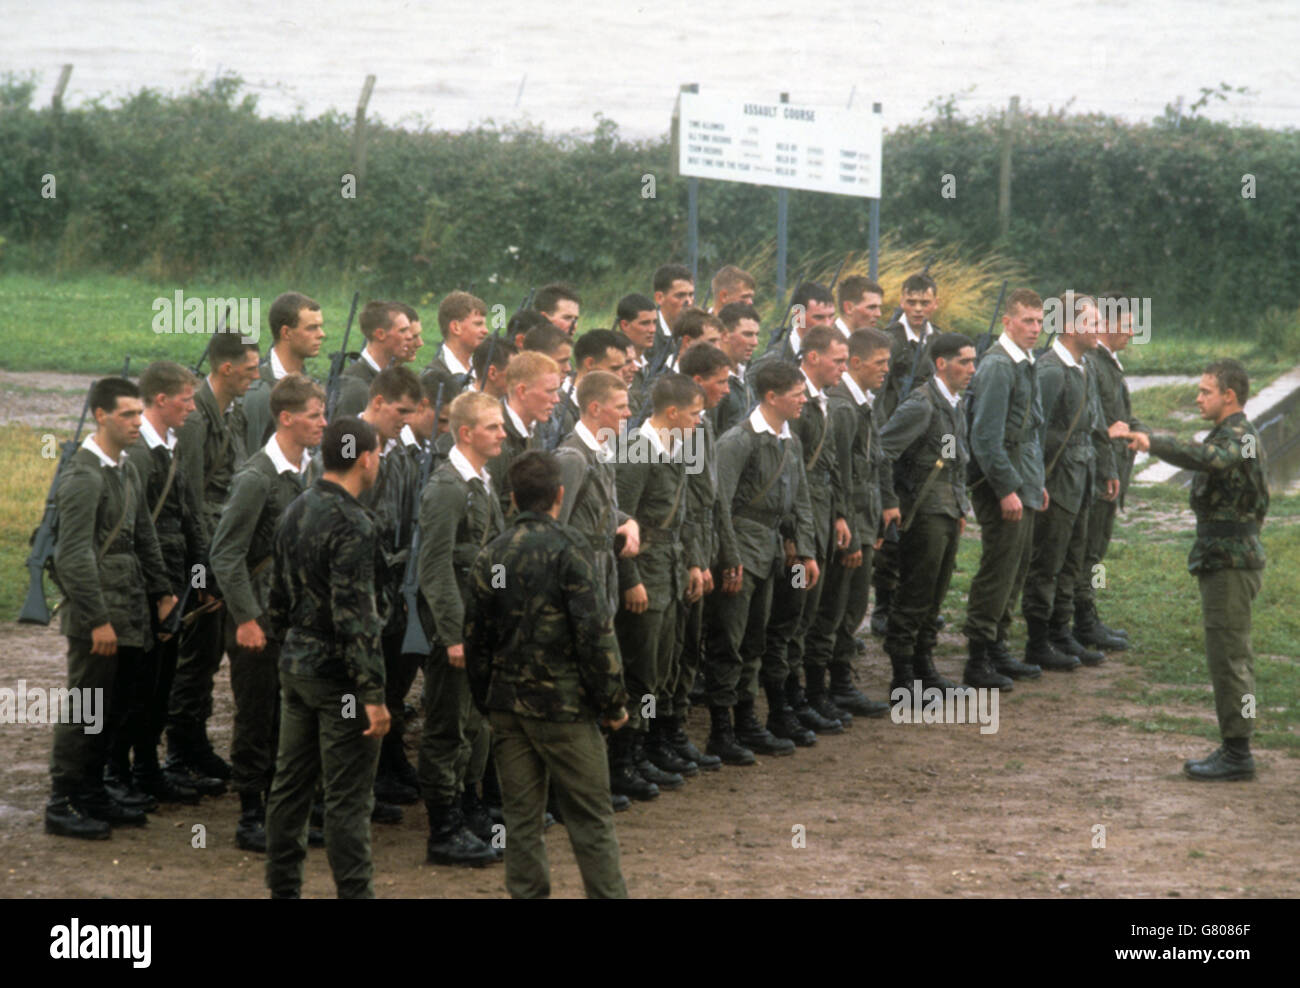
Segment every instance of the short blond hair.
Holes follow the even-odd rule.
[[[590,371],[578,382],[576,396],[580,411],[584,414],[592,402],[609,403],[617,391],[627,391],[628,387],[619,375],[606,371]]]
[[[506,371],[506,387],[511,393],[519,383],[531,383],[547,373],[559,375],[560,371],[558,363],[550,357],[537,351],[524,351],[510,358]]]
[[[497,399],[481,391],[460,393],[450,404],[448,411],[448,420],[453,439],[459,441],[459,432],[462,427],[475,428],[486,413],[494,409],[500,412],[502,407]]]

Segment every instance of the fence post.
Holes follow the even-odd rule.
[[[1013,95],[1003,120],[1001,136],[1001,157],[999,173],[998,216],[1000,237],[1004,238],[1009,234],[1011,182],[1011,163],[1014,128],[1019,106],[1019,95]]]
[[[353,162],[353,173],[356,177],[358,186],[362,183],[366,166],[365,121],[366,110],[376,81],[376,76],[369,73],[366,77],[357,107],[354,128],[354,134],[352,154]]]

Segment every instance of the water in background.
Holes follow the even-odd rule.
[[[1,0],[0,70],[39,72],[38,103],[47,104],[62,63],[75,64],[65,103],[72,106],[99,95],[118,97],[144,86],[175,92],[224,70],[242,75],[264,114],[313,116],[331,107],[352,114],[366,73],[379,77],[369,112],[383,121],[458,130],[487,119],[530,121],[551,130],[590,129],[596,112],[616,121],[626,136],[655,137],[665,133],[680,83],[766,100],[788,90],[794,103],[883,103],[886,127],[927,117],[930,100],[955,94],[964,113],[1003,107],[1014,92],[1024,107],[1101,111],[1134,120],[1151,119],[1181,95],[1189,107],[1204,86],[1248,86],[1252,95],[1221,104],[1207,115],[1280,127],[1300,127],[1300,5],[1291,0],[1049,0],[1041,2],[923,0],[889,3],[837,0],[802,5],[785,0],[736,0],[723,6],[692,0],[500,0],[413,2],[397,0],[196,0],[182,4],[124,0],[53,0],[19,9],[15,0]]]

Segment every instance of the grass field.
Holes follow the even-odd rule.
[[[154,299],[171,299],[179,288],[189,298],[261,298],[262,334],[271,300],[289,287],[306,292],[322,304],[327,338],[322,353],[336,349],[346,322],[352,291],[360,290],[363,302],[371,297],[365,284],[324,277],[321,284],[288,284],[271,280],[197,281],[183,285],[108,275],[53,276],[15,273],[0,276],[0,323],[5,329],[5,345],[0,354],[0,368],[13,371],[52,370],[98,374],[113,371],[129,353],[136,369],[163,357],[191,365],[202,352],[206,341],[200,335],[154,333]],[[1253,376],[1277,373],[1293,363],[1261,348],[1249,333],[1235,332],[1230,340],[1191,336],[1158,327],[1149,343],[1130,346],[1123,357],[1126,369],[1135,374],[1196,374],[1216,355],[1241,358]],[[579,288],[584,299],[579,329],[611,326],[617,299],[631,289],[647,290],[651,272],[630,272]],[[996,282],[989,279],[1003,269],[990,266],[990,274],[977,280],[978,267],[972,265],[971,290],[991,293],[982,305],[947,303],[957,323],[943,323],[945,309],[941,307],[938,323],[982,331],[996,299]],[[527,285],[475,285],[474,290],[490,306],[489,325],[498,317],[502,325],[528,292]],[[428,355],[439,341],[434,295],[405,298],[421,312]],[[769,325],[780,318],[785,303],[774,300],[765,278],[757,299]],[[1299,315],[1294,326],[1273,330],[1273,335],[1300,340]],[[355,326],[348,349],[360,349],[363,340]],[[891,311],[897,299],[885,298],[886,312]],[[326,359],[317,358],[317,373]]]

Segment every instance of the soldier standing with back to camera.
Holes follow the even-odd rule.
[[[513,898],[540,898],[550,896],[549,870],[542,835],[548,788],[553,788],[589,898],[626,898],[611,807],[607,761],[599,725],[618,731],[628,722],[627,701],[609,610],[601,599],[584,537],[555,521],[565,497],[554,455],[530,450],[511,463],[509,480],[519,509],[507,531],[488,544],[474,563],[466,606],[464,633],[467,669],[475,704],[488,715],[495,740],[494,759],[502,791],[506,831],[506,888]]]
[[[1189,555],[1188,570],[1197,576],[1201,593],[1206,653],[1222,740],[1221,746],[1204,759],[1186,761],[1183,772],[1193,780],[1218,781],[1254,778],[1255,764],[1250,748],[1257,698],[1250,634],[1253,602],[1261,586],[1266,559],[1259,533],[1269,506],[1266,463],[1261,438],[1242,408],[1249,395],[1249,382],[1244,367],[1232,359],[1211,362],[1200,380],[1197,401],[1202,417],[1214,423],[1214,429],[1200,442],[1112,427],[1112,436],[1128,439],[1136,450],[1147,451],[1180,468],[1196,471],[1189,500],[1196,517],[1196,539]]]
[[[322,475],[288,507],[277,529],[267,618],[274,638],[280,642],[279,664],[281,725],[274,780],[267,805],[266,830],[267,847],[266,880],[273,899],[300,897],[312,803],[318,784],[324,781],[325,843],[339,898],[374,898],[370,827],[374,778],[381,740],[391,721],[384,703],[384,669],[380,643],[381,621],[375,605],[373,529],[368,514],[356,497],[374,483],[379,469],[379,439],[366,422],[344,416],[327,425],[321,438]]]

